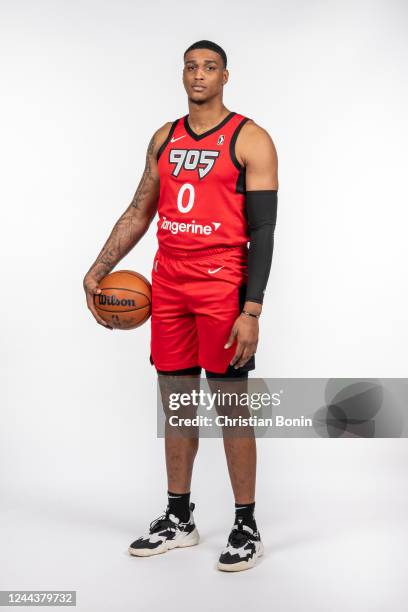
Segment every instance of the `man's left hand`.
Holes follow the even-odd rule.
[[[226,349],[230,347],[236,339],[237,344],[236,351],[230,363],[236,369],[243,366],[255,353],[257,348],[259,332],[259,326],[258,319],[244,314],[242,314],[236,319],[227,342],[224,347]]]

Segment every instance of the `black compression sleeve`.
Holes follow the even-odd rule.
[[[248,221],[250,241],[250,246],[248,256],[248,281],[246,295],[246,301],[252,301],[262,304],[266,287],[270,272],[271,266],[274,243],[274,233],[277,215],[277,190],[246,191],[246,210]]]

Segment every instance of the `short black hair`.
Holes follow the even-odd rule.
[[[222,47],[215,43],[211,41],[207,40],[201,40],[196,42],[189,47],[187,49],[184,53],[184,59],[186,54],[190,51],[194,49],[209,49],[218,53],[221,57],[223,61],[224,67],[225,69],[227,66],[227,56],[225,52]]]

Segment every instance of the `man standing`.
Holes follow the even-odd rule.
[[[152,273],[151,361],[157,371],[161,390],[165,394],[172,382],[183,379],[195,385],[204,367],[207,379],[247,380],[249,371],[255,368],[255,356],[258,340],[258,324],[272,259],[278,186],[276,149],[268,133],[252,120],[238,113],[229,111],[223,104],[223,87],[228,81],[227,58],[223,48],[205,39],[191,45],[184,54],[183,82],[188,96],[189,114],[160,128],[152,137],[147,152],[145,170],[132,202],[117,222],[101,252],[85,277],[84,284],[89,309],[99,323],[106,326],[94,308],[94,295],[100,291],[98,283],[138,242],[147,230],[157,211],[159,215],[157,234],[159,247],[154,259]],[[151,523],[149,533],[132,543],[128,551],[134,556],[151,556],[174,548],[198,544],[199,538],[193,516],[194,504],[190,503],[190,490],[193,465],[198,446],[198,437],[166,437],[165,443],[168,484],[168,505],[165,514]],[[256,446],[254,437],[227,439],[224,435],[224,445],[235,502],[235,521],[226,546],[220,557],[218,568],[227,572],[251,568],[264,550],[254,517],[255,497]]]

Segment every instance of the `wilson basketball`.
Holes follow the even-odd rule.
[[[102,292],[94,296],[94,303],[99,315],[113,328],[125,330],[135,329],[147,321],[151,313],[151,284],[144,276],[136,272],[127,270],[113,272],[103,278],[99,285]]]

